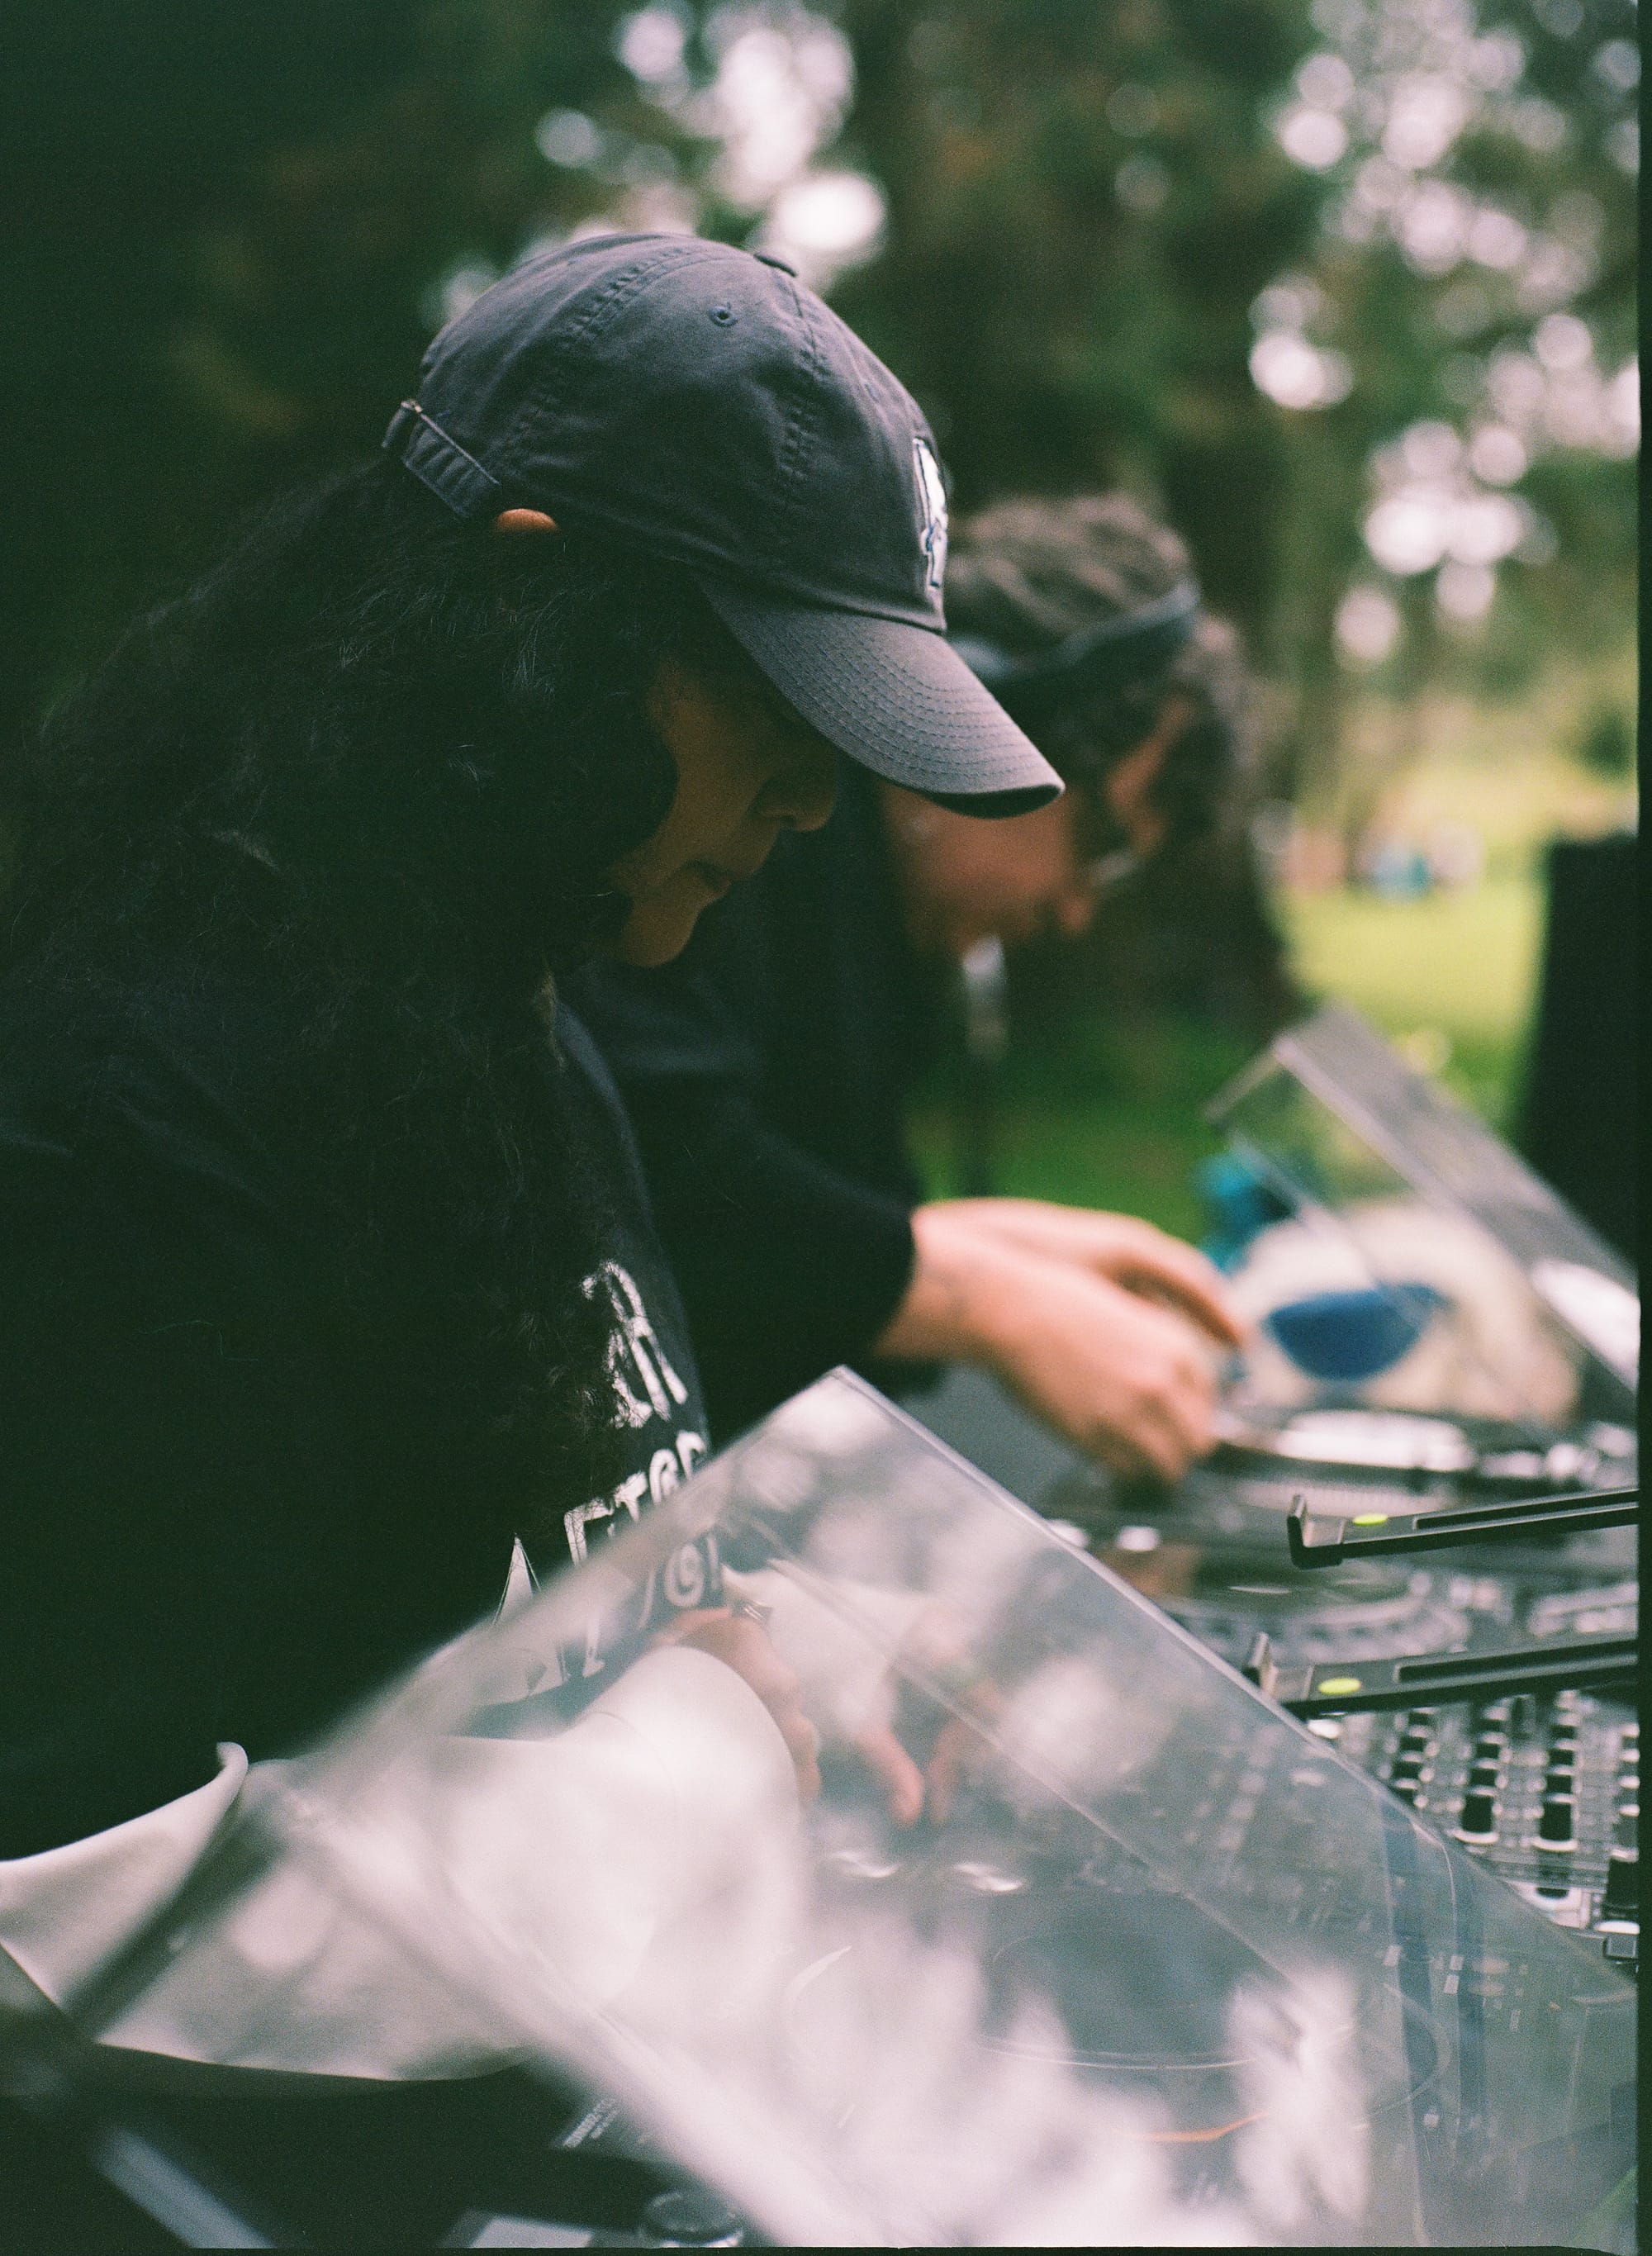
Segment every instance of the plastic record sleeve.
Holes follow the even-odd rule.
[[[301,1764],[267,1766],[224,1873],[125,2019],[149,2030],[197,1996],[263,1986],[262,2027],[325,2013],[328,1953],[343,1954],[345,2004],[424,2075],[522,2056],[582,2080],[780,2245],[1627,2245],[1634,1992],[1585,1942],[1551,1925],[1154,1608],[851,1375],[837,1371],[798,1396],[585,1566],[447,1649]],[[792,1758],[759,1697],[713,1654],[670,1642],[662,1591],[692,1553],[794,1669],[820,1739],[821,1794],[801,1803]],[[930,1813],[899,1825],[880,1782],[893,1740],[929,1780]]]

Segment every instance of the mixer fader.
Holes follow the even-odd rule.
[[[1639,1724],[1623,1710],[1582,1694],[1562,1692],[1547,1703],[1526,1695],[1468,1705],[1314,1719],[1308,1728],[1379,1778],[1418,1815],[1496,1871],[1559,1924],[1599,1932],[1608,1957],[1631,1965],[1635,1962],[1638,1924]]]
[[[1601,1461],[1598,1511],[1585,1492],[1572,1499],[1580,1532],[1494,1527],[1448,1548],[1392,1539],[1437,1511],[1493,1519],[1512,1509],[1488,1484],[1433,1474],[1384,1477],[1380,1467],[1299,1467],[1231,1447],[1168,1495],[1129,1488],[1087,1468],[1070,1471],[1039,1500],[1097,1555],[1227,1660],[1309,1719],[1307,1727],[1560,1926],[1599,1935],[1604,1956],[1628,1972],[1637,1967],[1640,1731],[1622,1656],[1633,1654],[1638,1617],[1635,1529],[1604,1509],[1634,1465],[1627,1447]],[[1567,1656],[1618,1681],[1522,1688],[1499,1680]],[[1445,1667],[1407,1703],[1395,1679],[1431,1661]],[[1452,1672],[1467,1674],[1462,1697],[1451,1697]]]

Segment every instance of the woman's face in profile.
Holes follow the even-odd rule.
[[[752,663],[742,658],[715,685],[675,660],[663,662],[647,694],[647,716],[671,754],[678,779],[671,810],[651,837],[607,871],[608,880],[630,898],[632,907],[612,950],[621,961],[646,968],[664,964],[682,951],[702,911],[762,865],[781,829],[816,829],[829,819],[835,796],[837,753],[788,706]],[[539,510],[513,507],[494,519],[495,532],[511,539],[555,538],[554,518]]]
[[[702,911],[761,866],[782,829],[815,830],[829,818],[835,796],[837,755],[832,746],[789,709],[754,667],[736,680],[710,684],[675,661],[664,663],[646,701],[649,717],[673,756],[678,786],[670,813],[653,835],[611,870],[610,878],[632,902],[614,951],[625,962],[646,968],[662,964],[681,953]]]

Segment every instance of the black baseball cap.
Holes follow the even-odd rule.
[[[946,640],[942,595],[947,532],[945,488],[931,433],[917,405],[883,364],[781,261],[701,238],[653,234],[589,236],[526,259],[439,333],[424,356],[416,398],[402,403],[384,444],[458,516],[483,519],[513,507],[539,508],[570,529],[592,528],[688,568],[721,618],[787,702],[841,751],[893,783],[975,814],[1018,814],[1055,798],[1061,779]]]

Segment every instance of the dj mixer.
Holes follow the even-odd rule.
[[[1286,1032],[1210,1108],[1228,1149],[1204,1172],[1211,1254],[1228,1273],[1253,1342],[1227,1374],[1217,1451],[1173,1490],[1123,1484],[1089,1465],[1025,1456],[1036,1477],[1012,1486],[1183,1625],[1557,1924],[1598,1935],[1606,1957],[1632,1971],[1638,1947],[1639,1726],[1632,1708],[1638,1622],[1636,1402],[1639,1304],[1633,1273],[1491,1131],[1408,1068],[1355,1014],[1331,1005]]]
[[[1520,1436],[1437,1417],[1322,1412],[1242,1428],[1174,1491],[1123,1483],[1077,1465],[1037,1498],[1043,1512],[1226,1661],[1276,1689],[1310,1674],[1320,1694],[1307,1726],[1561,1925],[1599,1935],[1605,1956],[1632,1972],[1638,1955],[1639,1730],[1630,1684],[1518,1686],[1516,1657],[1577,1646],[1633,1645],[1638,1621],[1637,1560],[1633,1526],[1349,1557],[1309,1572],[1295,1562],[1288,1538],[1292,1507],[1331,1525],[1394,1523],[1530,1490],[1563,1468],[1583,1498],[1634,1476],[1634,1436],[1609,1426],[1564,1444],[1564,1466]],[[1454,1670],[1479,1662],[1462,1697],[1446,1675],[1409,1700],[1378,1708],[1359,1705],[1383,1663],[1425,1660],[1433,1655]],[[1357,1686],[1338,1712],[1338,1682]]]

